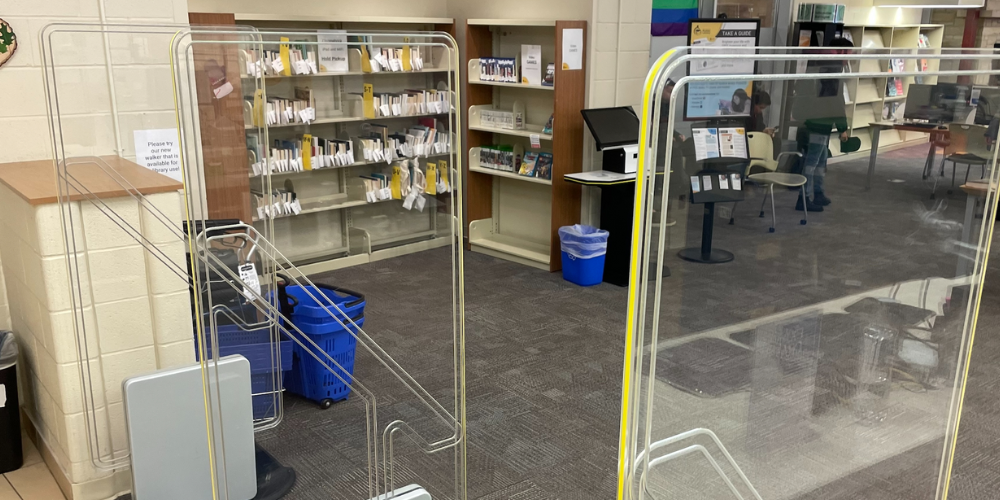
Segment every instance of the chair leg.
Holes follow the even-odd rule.
[[[738,204],[738,202],[734,202],[731,213],[731,217],[729,221],[729,225],[734,225],[735,221],[735,211]]]
[[[965,183],[968,183],[968,179],[970,172],[971,168],[971,164],[968,164],[967,166],[967,170],[965,179]]]
[[[957,162],[953,162],[953,173],[952,177],[951,188],[954,188],[955,184],[955,179],[957,167]],[[949,195],[951,192],[951,190],[949,190]]]
[[[765,196],[762,200],[762,203],[759,214],[759,217],[762,218],[764,217],[764,207],[767,201],[769,191],[765,189]]]
[[[806,225],[807,223],[807,218],[808,220],[807,214],[808,210],[807,207],[804,202],[803,205],[803,218],[800,222],[801,225]],[[805,199],[805,188],[803,184],[801,187],[801,191],[803,199]]]
[[[942,158],[940,166],[940,177],[944,177],[945,173],[945,168],[946,156],[943,151],[942,154]]]
[[[769,230],[771,233],[775,232],[775,208],[774,201],[773,188],[774,184],[770,184],[769,188],[770,192],[771,204],[772,218],[772,222],[771,226]],[[803,200],[803,208],[805,208],[805,200]]]

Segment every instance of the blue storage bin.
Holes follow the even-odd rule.
[[[342,332],[347,332],[346,328],[353,328],[350,321],[343,320],[343,326],[339,323],[331,318],[327,321],[317,321],[316,318],[302,317],[293,314],[292,318],[292,322],[299,330],[308,335],[321,335]],[[359,316],[351,319],[358,328],[363,328],[364,320],[364,316]]]
[[[217,331],[220,357],[238,354],[244,356],[250,363],[253,418],[257,420],[276,417],[276,402],[281,396],[280,392],[281,388],[275,389],[275,382],[287,380],[287,373],[293,369],[294,342],[290,340],[283,340],[278,343],[278,352],[273,351],[271,328],[262,328],[246,330],[237,325],[229,324],[218,324],[229,319],[217,314]],[[210,333],[205,340],[206,355],[211,359],[213,352]],[[276,377],[274,371],[274,363],[280,360],[281,373]],[[195,342],[196,359],[201,360],[196,337]],[[206,314],[204,328],[209,329],[208,316]],[[275,360],[275,354],[281,357]]]
[[[337,310],[330,306],[330,303],[324,302],[323,306],[329,309],[329,313],[315,300],[306,293],[308,293],[321,300],[324,296],[339,308],[343,313],[352,318],[363,314],[366,303],[364,297],[357,293],[338,289],[334,287],[303,287],[295,285],[286,287],[287,294],[298,302],[294,308],[294,315],[303,318],[316,318],[332,321],[331,313],[337,314]]]
[[[562,259],[562,270],[564,279],[581,286],[590,286],[598,284],[602,282],[606,255],[602,255],[585,259],[578,258],[565,252],[561,252]]]
[[[334,365],[318,351],[319,361],[311,353],[316,350],[311,345],[308,351],[296,343],[293,350],[293,368],[285,381],[287,389],[291,392],[320,403],[323,407],[327,407],[334,402],[347,399],[351,390],[349,383],[353,373],[356,350],[356,338],[347,330],[332,322],[326,325],[312,325],[318,328],[325,328],[333,332],[309,335],[310,340],[316,344],[321,352],[328,354],[340,367]],[[364,318],[357,322],[358,327],[363,326]],[[295,324],[305,332],[304,324]],[[343,377],[344,381],[335,376],[334,372]]]
[[[560,239],[562,268],[564,279],[581,286],[590,286],[598,284],[603,280],[603,273],[609,233],[605,230],[598,229],[591,226],[577,225],[560,227],[558,231]]]

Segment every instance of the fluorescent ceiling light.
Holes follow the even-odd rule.
[[[971,8],[982,8],[986,0],[902,0],[875,0],[873,5],[883,8],[906,8],[929,9],[940,8],[938,9]]]

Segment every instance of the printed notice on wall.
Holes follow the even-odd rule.
[[[582,69],[583,53],[583,29],[577,28],[572,29],[564,29],[562,39],[562,70],[578,70]]]
[[[134,130],[134,138],[136,157],[136,162],[146,168],[167,176],[182,183],[182,176],[179,155],[178,132],[175,128],[165,129]]]
[[[346,31],[336,30],[318,30],[317,34],[319,63],[321,72],[325,72],[344,73],[349,71],[347,36]]]

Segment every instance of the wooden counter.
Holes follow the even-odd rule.
[[[67,172],[70,189],[69,197],[72,201],[86,199],[78,185],[99,198],[125,197],[131,195],[122,184],[126,181],[140,193],[145,195],[157,193],[176,191],[182,189],[182,184],[168,177],[117,156],[102,156],[102,164],[93,157],[71,159]],[[39,205],[57,203],[59,196],[59,187],[56,181],[52,160],[39,160],[0,164],[0,182],[32,205]]]

